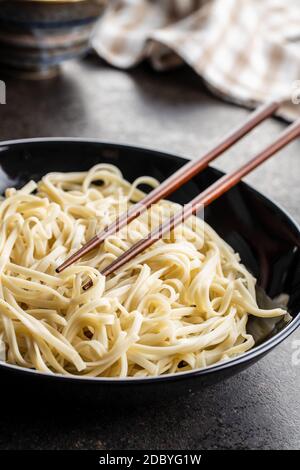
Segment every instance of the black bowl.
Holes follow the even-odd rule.
[[[4,389],[18,392],[21,386],[23,391],[34,397],[61,396],[93,400],[98,398],[122,401],[127,400],[142,400],[158,398],[165,393],[170,396],[178,393],[197,390],[233,375],[257,361],[291,334],[300,325],[300,233],[299,228],[292,218],[274,203],[243,182],[206,208],[205,219],[241,256],[243,262],[258,279],[258,283],[272,298],[283,292],[289,295],[288,309],[293,319],[290,323],[282,325],[260,344],[241,356],[205,369],[153,378],[133,379],[80,378],[46,374],[0,363],[0,377],[6,385]],[[0,186],[1,192],[8,186],[20,187],[30,179],[38,179],[49,171],[63,171],[86,170],[98,162],[107,162],[118,166],[130,181],[141,175],[151,175],[162,181],[186,162],[184,158],[151,150],[91,140],[73,139],[36,139],[28,140],[5,142],[0,145]],[[187,202],[223,174],[217,170],[210,167],[173,195],[172,200],[182,203]]]

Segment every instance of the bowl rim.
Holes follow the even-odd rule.
[[[300,310],[296,315],[283,329],[261,344],[234,358],[205,367],[177,373],[146,377],[129,377],[123,378],[113,377],[89,377],[43,372],[32,369],[27,369],[17,365],[10,364],[0,361],[0,370],[7,370],[29,376],[34,376],[43,379],[50,379],[58,381],[67,381],[75,383],[92,383],[106,385],[113,385],[128,386],[131,384],[138,385],[142,385],[188,379],[192,379],[199,376],[203,376],[228,369],[232,367],[244,364],[252,361],[262,356],[278,345],[294,332],[300,325]],[[35,138],[13,139],[0,142],[0,164],[1,162],[1,152],[8,146],[32,144],[63,143],[71,143],[96,144],[109,147],[157,154],[157,156],[171,158],[181,161],[186,161],[190,157],[167,152],[148,146],[138,146],[120,142],[106,141],[97,138],[65,137],[39,137]],[[245,186],[267,204],[274,207],[278,211],[283,214],[290,224],[300,236],[300,226],[288,212],[272,199],[267,197],[247,183],[243,181],[240,183]],[[209,167],[221,175],[225,174],[220,170],[210,165]]]

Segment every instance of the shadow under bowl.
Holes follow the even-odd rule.
[[[35,79],[48,78],[56,74],[59,70],[59,65],[64,61],[82,56],[89,50],[91,37],[96,23],[104,10],[106,0],[76,0],[72,1],[30,0],[6,0],[0,2],[0,63],[7,73],[23,78],[30,78]]]
[[[45,374],[0,362],[0,377],[11,397],[20,387],[35,400],[61,396],[68,399],[93,401],[98,399],[105,403],[112,400],[116,402],[153,400],[198,390],[227,378],[248,367],[261,358],[291,334],[300,325],[300,229],[288,214],[272,201],[244,183],[240,183],[209,206],[205,211],[205,219],[240,255],[243,263],[258,279],[258,283],[272,299],[283,292],[289,295],[288,310],[292,318],[291,322],[279,324],[262,342],[246,353],[234,359],[199,370],[157,377],[134,379],[84,378]],[[99,162],[114,164],[120,168],[126,178],[131,181],[142,175],[149,175],[163,181],[186,162],[184,158],[152,150],[90,140],[66,138],[64,139],[39,139],[5,142],[0,145],[0,192],[11,186],[20,187],[31,179],[39,180],[45,173],[56,171],[65,172],[87,170]],[[210,166],[169,198],[182,204],[186,203],[219,178],[223,174]]]

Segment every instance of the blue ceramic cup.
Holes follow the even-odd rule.
[[[90,42],[96,22],[104,11],[106,0],[5,0],[0,2],[0,65],[7,70],[22,77],[33,78],[49,77],[57,73],[59,64],[66,60],[81,56],[87,52],[90,46]]]

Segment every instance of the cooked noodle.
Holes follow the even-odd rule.
[[[99,272],[152,228],[180,207],[167,201],[162,201],[117,234],[108,238],[103,245],[59,275],[55,272],[56,267],[112,221],[131,204],[141,199],[143,194],[137,187],[143,183],[154,187],[158,183],[150,177],[139,178],[134,184],[128,183],[117,168],[111,165],[99,164],[88,172],[47,174],[39,183],[29,182],[22,190],[8,189],[0,205],[0,360],[49,373],[73,374],[85,376],[132,377],[154,376],[205,367],[241,354],[254,346],[254,339],[246,330],[249,314],[259,317],[276,317],[286,314],[282,309],[263,310],[257,306],[255,290],[255,280],[240,262],[239,257],[209,226],[196,217],[191,217],[168,237],[157,242],[114,275],[106,280]],[[86,292],[81,288],[88,279],[93,280],[93,287]]]

